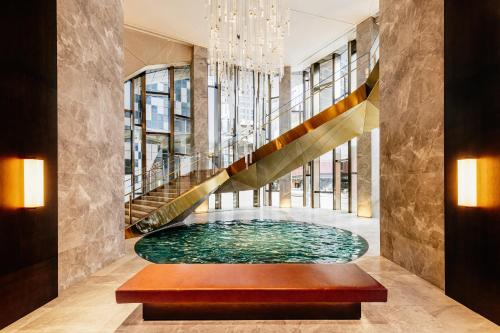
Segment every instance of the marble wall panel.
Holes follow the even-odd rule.
[[[122,0],[87,1],[57,0],[57,19],[58,41],[57,45],[58,63],[58,192],[59,214],[58,218],[59,238],[58,242],[59,262],[59,290],[65,288],[119,257],[124,252],[123,167],[123,23]]]
[[[207,65],[208,51],[206,48],[198,46],[193,46],[193,55],[191,75],[192,75],[192,93],[193,125],[193,152],[207,154],[208,152],[209,143],[208,122],[208,69]]]
[[[372,174],[374,170],[372,170],[373,159],[378,157],[373,155],[372,146],[372,132],[362,134],[357,138],[357,215],[363,217],[370,217],[374,216],[374,212],[378,212],[378,209],[374,208],[374,204],[378,203],[378,193],[372,193],[373,183],[377,180],[372,178]],[[378,27],[373,17],[370,17],[356,26],[356,47],[358,56],[356,73],[358,86],[366,81],[369,68],[369,55],[370,49],[378,34]]]
[[[291,129],[291,112],[282,112],[287,109],[286,105],[290,104],[291,96],[291,70],[290,66],[285,66],[284,70],[284,74],[280,81],[279,88],[279,103],[280,107],[284,107],[284,109],[280,109],[279,122],[279,129],[281,135]],[[279,180],[279,195],[280,201],[279,206],[283,208],[287,208],[291,207],[291,173],[282,176]]]
[[[380,0],[380,92],[381,96],[380,129],[380,164],[381,254],[439,287],[444,289],[444,225],[443,148],[444,90],[443,17],[444,7],[443,0],[435,1],[431,0],[419,1],[404,0],[396,2],[387,0]]]

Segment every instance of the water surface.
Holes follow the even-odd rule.
[[[368,249],[368,244],[365,239],[349,231],[329,226],[291,221],[263,219],[220,221],[202,224],[194,224],[161,230],[144,237],[136,243],[135,250],[142,258],[155,263],[343,263],[351,261],[363,255]]]

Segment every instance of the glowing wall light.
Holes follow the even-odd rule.
[[[44,206],[44,161],[37,159],[23,159],[24,173],[24,207],[28,208],[32,208]]]
[[[462,206],[475,207],[477,206],[477,159],[462,159],[458,161],[458,205]]]

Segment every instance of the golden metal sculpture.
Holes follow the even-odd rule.
[[[366,82],[355,91],[342,100],[290,130],[253,152],[250,159],[253,163],[247,164],[244,157],[226,168],[230,177],[216,192],[230,192],[257,189],[269,183],[333,149],[338,146],[364,133],[378,127],[379,119],[379,97],[378,68],[377,64]]]

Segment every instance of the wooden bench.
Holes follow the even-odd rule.
[[[116,302],[121,303],[143,303],[143,320],[206,320],[217,319],[221,320],[256,319],[359,319],[361,315],[361,302],[385,302],[387,298],[387,289],[354,264],[166,264],[152,265],[146,267],[116,290]]]

